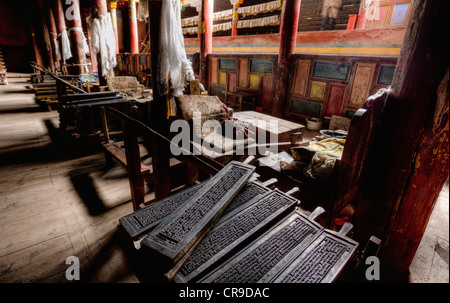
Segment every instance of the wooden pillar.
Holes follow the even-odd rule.
[[[231,35],[233,36],[237,36],[238,34],[238,29],[237,25],[238,25],[239,16],[238,11],[239,5],[243,3],[243,0],[230,0],[230,1],[233,6],[233,10],[232,25],[232,30]]]
[[[55,69],[55,63],[53,54],[53,50],[51,42],[51,39],[48,27],[48,21],[47,23],[46,13],[45,15],[43,10],[41,13],[43,28],[42,26],[44,41],[46,46],[48,61],[50,70],[54,71]]]
[[[81,17],[79,0],[72,0],[70,4],[65,4],[65,16],[67,21],[69,32],[69,39],[71,42],[71,49],[74,66],[69,68],[68,66],[69,74],[78,74],[78,75],[87,73],[88,71],[86,64],[87,63],[86,56],[84,48],[84,34],[78,30],[83,30],[82,25]]]
[[[49,34],[50,42],[52,47],[53,53],[54,64],[57,69],[60,69],[61,65],[60,64],[61,56],[59,44],[57,39],[58,37],[58,32],[53,12],[51,8],[52,7],[47,7],[47,13],[46,15],[48,23]]]
[[[92,18],[98,19],[104,16],[108,13],[107,3],[106,0],[91,0],[91,10]],[[98,73],[100,86],[106,86],[107,84],[106,79],[106,75],[103,74],[102,67],[101,54],[99,51],[96,56],[96,62]]]
[[[64,12],[61,0],[54,0],[53,3],[53,8],[55,19],[57,29],[58,37],[57,42],[58,40],[58,44],[60,51],[60,66],[62,67],[64,64],[64,60],[62,54],[62,36],[61,38],[62,33],[66,30],[66,26]]]
[[[354,222],[354,238],[364,246],[372,235],[382,239],[379,255],[381,268],[380,273],[382,281],[396,280],[405,278],[423,235],[437,198],[449,174],[449,122],[448,118],[449,102],[449,44],[442,41],[449,35],[449,1],[437,1],[415,0],[413,6],[389,94],[367,101],[365,106],[368,112],[375,112],[371,121],[355,131],[350,130],[342,158],[342,165],[346,158],[351,160],[364,159],[364,165],[353,169],[361,180],[357,187],[352,189],[351,200],[343,201],[342,207],[348,202],[355,205]],[[368,131],[373,131],[370,147],[358,150],[354,148],[366,140]]]
[[[139,53],[139,41],[138,37],[137,20],[136,4],[136,0],[130,0],[128,1],[129,5],[129,18],[130,38],[130,44],[131,55]]]
[[[199,80],[203,85],[205,89],[209,91],[209,86],[208,67],[207,56],[212,53],[212,44],[213,22],[213,0],[202,0],[201,21],[201,25],[199,25],[200,37],[200,71]]]
[[[383,133],[379,135],[378,149],[380,156],[373,165],[376,176],[381,177],[376,186],[377,192],[371,192],[378,201],[389,207],[389,212],[380,218],[389,220],[383,236],[384,244],[381,251],[381,263],[395,274],[406,273],[418,247],[440,191],[449,174],[449,122],[448,118],[449,98],[448,72],[449,68],[449,44],[442,41],[449,36],[449,1],[437,1],[415,0],[391,87],[391,92],[386,101],[383,120]]]
[[[55,68],[53,53],[48,25],[49,24],[46,3],[42,0],[38,0],[37,3],[38,7],[37,8],[37,12],[40,18],[40,23],[43,40],[45,48],[47,62],[48,64],[48,68],[53,71]]]
[[[118,27],[117,24],[117,4],[118,0],[114,0],[116,1],[111,1],[110,6],[111,22],[112,20],[113,29],[116,41],[116,54],[120,54],[119,45]]]
[[[295,50],[298,26],[299,16],[300,12],[301,0],[294,0],[290,1],[283,1],[283,7],[280,28],[280,42],[278,60],[278,67],[277,72],[274,78],[274,88],[272,91],[272,115],[279,117],[283,116],[283,108],[285,104],[285,99],[287,90],[289,73],[289,59]]]
[[[46,66],[45,60],[46,62],[45,57],[44,50],[42,46],[42,31],[40,30],[41,26],[41,20],[40,15],[35,13],[39,8],[37,2],[29,4],[31,5],[27,7],[27,16],[30,21],[30,31],[33,44],[34,51],[36,59],[36,63],[41,66]]]
[[[155,201],[163,199],[171,194],[170,170],[170,148],[169,143],[153,136],[150,139],[152,159],[152,164],[155,177],[154,185],[155,191]],[[151,126],[154,130],[167,137],[169,136],[167,116],[167,104],[166,95],[160,95],[157,84],[157,77],[156,73],[152,78],[153,101],[151,102],[150,119]],[[162,0],[148,0],[149,8],[149,16],[151,56],[151,67],[152,71],[158,71],[158,58],[160,41],[159,37],[160,31]]]

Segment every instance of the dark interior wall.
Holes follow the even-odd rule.
[[[28,14],[26,8],[29,3],[26,1],[20,0],[0,0],[0,48],[4,56],[4,61],[8,72],[30,72],[30,61],[32,61],[33,55],[29,38],[29,25],[27,16]]]

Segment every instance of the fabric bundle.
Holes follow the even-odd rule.
[[[102,72],[104,76],[112,75],[114,67],[117,65],[115,36],[114,33],[110,14],[108,13],[105,15],[101,16],[98,18],[89,18],[89,22],[91,29],[92,35],[91,44],[94,60],[96,60],[97,55],[100,51],[100,53]]]
[[[186,55],[181,24],[180,2],[177,0],[163,0],[161,11],[160,42],[158,58],[158,67],[157,76],[158,90],[161,95],[165,95],[169,93],[169,73],[174,94],[176,96],[182,95],[188,80],[194,80],[195,78],[191,64]]]

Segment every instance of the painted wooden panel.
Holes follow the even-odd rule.
[[[330,90],[327,107],[326,116],[338,115],[338,117],[341,113],[341,109],[343,102],[344,97],[346,88],[346,86],[331,84],[330,86]]]
[[[235,92],[236,90],[236,74],[234,73],[229,73],[228,76],[227,91],[230,92]]]
[[[396,66],[390,65],[382,65],[380,69],[379,78],[378,76],[377,84],[390,85],[392,82]]]
[[[218,59],[216,58],[211,58],[210,78],[210,82],[213,83],[218,83],[217,75],[218,63]]]
[[[226,59],[222,58],[220,59],[219,60],[219,69],[234,70],[236,70],[236,59]]]
[[[388,19],[391,9],[391,5],[389,4],[384,4],[386,5],[381,5],[377,6],[373,12],[373,16],[371,16],[370,20],[370,26],[367,27],[377,27],[386,26],[388,23]]]
[[[375,68],[375,64],[365,64],[361,63],[357,64],[350,96],[349,103],[351,105],[362,107],[369,95],[369,92]]]
[[[227,83],[227,73],[223,72],[219,72],[219,84],[226,85]]]
[[[291,105],[290,112],[302,115],[309,117],[320,117],[321,110],[322,106],[320,104],[304,101],[296,100],[292,100]]]
[[[250,62],[250,71],[253,72],[268,73],[272,73],[273,69],[273,60],[261,59],[251,59]]]
[[[323,82],[319,82],[313,81],[311,83],[310,94],[310,98],[319,100],[323,100],[325,95],[326,86],[327,84]]]
[[[261,86],[260,104],[265,108],[269,108],[271,105],[272,82],[273,77],[262,77]]]
[[[324,61],[314,61],[313,77],[340,80],[347,80],[350,71],[351,63],[332,62]]]
[[[239,86],[243,87],[247,87],[248,85],[248,80],[247,76],[248,70],[248,59],[239,59],[239,82]]]
[[[293,92],[294,95],[306,96],[307,86],[309,77],[309,73],[310,65],[311,64],[310,60],[297,60],[296,68],[296,72],[294,81]]]
[[[409,2],[407,3],[399,3],[395,5],[390,24],[391,26],[400,25],[405,25],[406,23],[406,19],[410,8],[410,4]]]
[[[258,90],[259,92],[260,84],[260,76],[256,75],[250,75],[249,78],[249,88],[253,90]]]

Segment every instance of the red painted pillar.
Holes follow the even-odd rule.
[[[111,0],[110,7],[111,20],[113,27],[113,29],[116,40],[116,54],[118,54],[120,53],[119,48],[119,40],[117,22],[117,2],[112,2]]]
[[[136,7],[136,0],[129,0],[129,17],[130,37],[130,42],[131,46],[130,50],[132,55],[135,54],[139,53],[139,49],[138,32],[137,26]]]
[[[272,97],[272,114],[280,118],[283,114],[283,110],[287,89],[289,73],[289,61],[290,55],[294,53],[296,44],[296,40],[298,28],[301,0],[284,1],[284,3],[280,27],[280,43],[278,59],[278,70],[274,80],[274,87]]]
[[[61,67],[60,64],[61,57],[59,45],[57,38],[58,36],[58,32],[55,21],[54,15],[51,8],[49,7],[48,6],[46,17],[47,15],[48,27],[49,31],[50,41],[53,51],[53,55],[55,67],[58,69]]]
[[[62,36],[61,38],[62,33],[66,30],[66,26],[64,12],[62,5],[61,0],[54,0],[53,3],[53,7],[55,19],[57,30],[58,35],[58,39],[57,39],[60,52],[60,66],[62,67],[64,64],[64,59],[62,53]]]
[[[55,63],[54,61],[52,45],[51,44],[51,40],[48,28],[46,14],[44,14],[44,11],[41,11],[42,22],[43,28],[42,26],[44,40],[46,47],[49,65],[50,70],[54,71],[55,67]]]
[[[239,9],[239,5],[243,3],[243,0],[230,0],[230,1],[233,6],[233,10],[232,25],[232,31],[231,35],[233,36],[237,36],[238,34],[238,26],[237,28],[239,18],[238,9]]]
[[[78,30],[82,30],[82,25],[79,0],[72,0],[71,4],[65,4],[65,16],[67,21],[69,32],[69,39],[71,42],[71,51],[73,56],[74,66],[68,66],[69,74],[86,74],[88,71],[86,64],[87,63],[86,56],[84,48],[84,34]]]
[[[233,12],[232,27],[232,31],[231,35],[233,36],[237,36],[238,34],[238,26],[237,28],[238,22],[238,10],[239,6],[238,4],[234,4],[233,7]]]
[[[33,44],[34,51],[36,59],[36,63],[41,66],[46,66],[44,51],[42,45],[42,37],[40,29],[41,27],[41,21],[40,17],[36,12],[39,8],[38,3],[36,2],[31,4],[31,5],[27,7],[27,17],[30,21],[29,23],[30,27],[30,31]]]
[[[212,53],[212,44],[213,22],[213,1],[209,0],[203,0],[202,4],[201,17],[201,25],[199,25],[200,37],[200,72],[199,79],[205,88],[205,89],[209,91],[209,87],[208,66],[207,58],[208,54]]]

